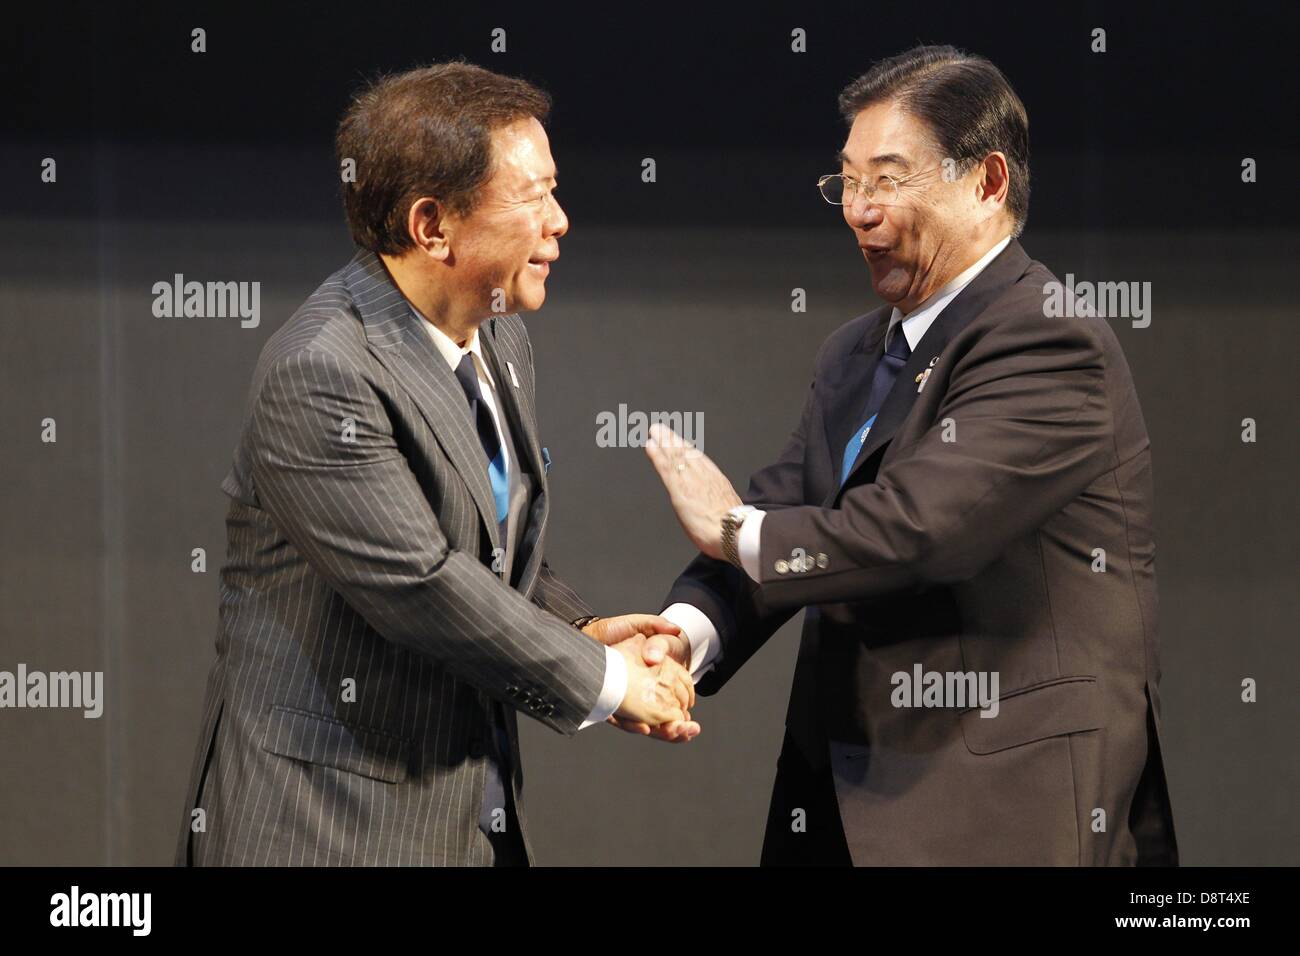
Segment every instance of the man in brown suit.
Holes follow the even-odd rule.
[[[1029,208],[1028,132],[1024,106],[994,64],[949,48],[922,47],[880,63],[844,91],[839,102],[850,128],[838,173],[818,182],[826,201],[841,205],[885,307],[843,325],[822,346],[800,422],[775,462],[754,475],[743,501],[711,461],[660,427],[648,450],[685,530],[702,553],[674,584],[663,615],[684,629],[684,638],[654,638],[646,647],[648,660],[667,650],[712,694],[799,608],[807,612],[764,846],[764,863],[1119,865],[1178,863],[1161,753],[1150,448],[1137,396],[1119,343],[1103,319],[1048,317],[1054,275],[1016,242]]]

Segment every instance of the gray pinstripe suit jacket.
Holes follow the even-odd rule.
[[[535,418],[533,352],[519,316],[490,319],[479,330],[520,455],[538,486],[515,558],[511,585],[484,563],[501,544],[481,446],[461,387],[377,256],[363,250],[323,284],[265,345],[254,376],[240,440],[223,490],[229,497],[227,562],[221,573],[220,624],[175,862],[219,865],[490,864],[493,852],[478,828],[495,700],[504,703],[515,768],[519,768],[515,708],[564,733],[573,734],[595,705],[604,679],[605,651],[565,622],[591,612],[548,568],[543,555],[548,499]],[[194,808],[202,809],[203,831],[193,832]],[[512,780],[522,823],[519,769]]]

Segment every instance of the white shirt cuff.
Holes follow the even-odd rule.
[[[761,568],[760,542],[761,526],[766,512],[755,510],[747,515],[741,525],[737,537],[737,548],[743,570],[756,583],[760,582]]]
[[[580,726],[579,731],[597,723],[604,723],[621,704],[626,695],[628,683],[627,665],[621,653],[610,646],[606,645],[606,668],[602,689],[595,705],[588,717]]]
[[[686,634],[691,648],[691,660],[688,669],[693,682],[697,681],[713,666],[721,651],[721,645],[715,628],[709,618],[696,607],[683,603],[676,603],[665,609],[660,615],[683,630]]]

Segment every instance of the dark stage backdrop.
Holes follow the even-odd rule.
[[[330,143],[337,115],[362,77],[458,56],[539,82],[556,96],[551,138],[571,227],[542,312],[526,317],[538,361],[542,439],[553,455],[550,562],[601,611],[653,610],[691,553],[641,449],[599,447],[596,416],[620,409],[702,414],[704,448],[739,485],[773,456],[796,421],[818,344],[839,324],[878,305],[850,233],[813,185],[843,141],[834,97],[873,61],[921,41],[954,43],[999,63],[1028,105],[1033,137],[1033,202],[1023,246],[1064,278],[1151,283],[1150,326],[1114,319],[1141,397],[1154,448],[1167,768],[1185,864],[1300,864],[1297,793],[1295,350],[1295,17],[1285,5],[1238,5],[1220,21],[1107,4],[999,9],[793,5],[778,14],[641,4],[624,12],[368,3],[361,6],[65,5],[9,22],[0,53],[7,97],[0,157],[0,420],[11,441],[0,461],[0,669],[104,671],[106,703],[97,720],[69,710],[0,710],[0,864],[170,862],[216,629],[217,575],[224,556],[224,478],[258,349],[322,279],[350,258]],[[798,617],[722,693],[698,706],[705,733],[689,747],[668,747],[597,727],[565,740],[525,720],[523,744],[531,831],[542,864],[756,863],[793,666]],[[260,283],[260,321],[154,318],[152,285],[174,277]],[[206,30],[206,53],[191,52],[193,28]],[[806,30],[807,53],[792,52],[792,30]],[[806,291],[807,312],[791,312],[793,289]],[[496,27],[506,30],[506,53],[490,51]],[[642,181],[643,159],[655,159],[656,182]],[[57,181],[42,181],[44,159],[56,160]],[[1257,702],[1242,702],[1245,680],[1257,682]],[[1242,441],[1243,419],[1254,420],[1257,441]]]

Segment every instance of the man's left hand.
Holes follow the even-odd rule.
[[[661,423],[654,423],[650,429],[650,437],[645,446],[646,452],[664,484],[678,519],[690,540],[705,555],[721,560],[721,523],[728,510],[743,503],[726,477],[708,457]]]

